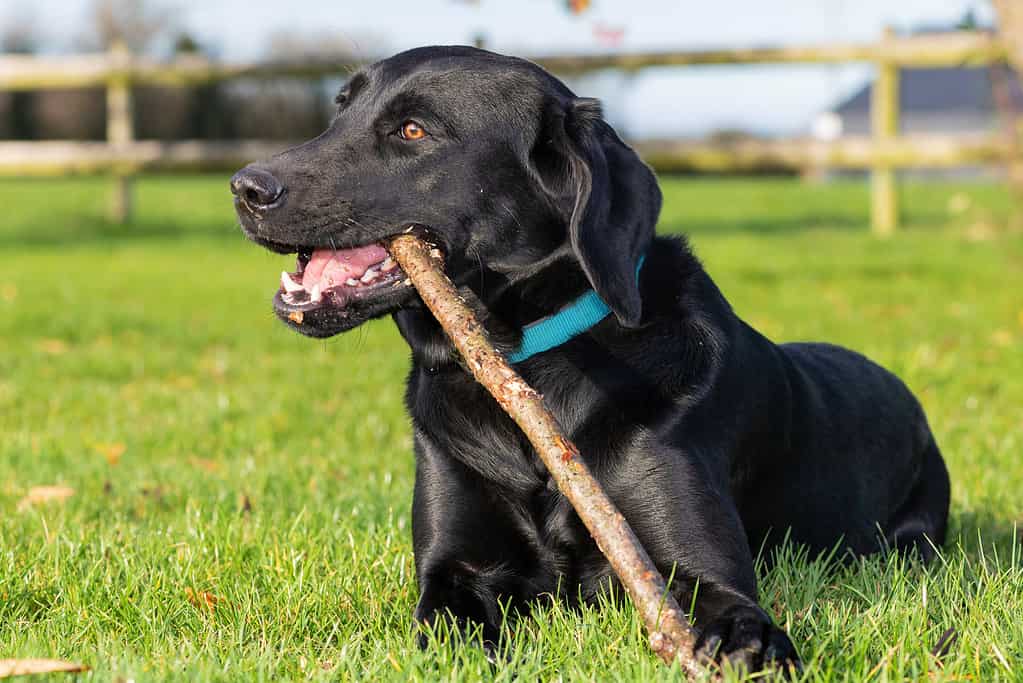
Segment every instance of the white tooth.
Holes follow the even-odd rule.
[[[378,271],[370,267],[359,280],[363,283],[368,283],[377,277]]]
[[[348,286],[352,287],[356,286],[360,284],[359,280],[357,280],[353,278],[350,278],[346,280],[345,284]]]
[[[285,271],[282,271],[281,276],[281,283],[286,292],[290,293],[302,290],[303,289],[302,285],[295,283],[289,273]]]
[[[397,267],[397,263],[390,257],[388,257],[381,263],[381,271],[388,272],[392,270]]]
[[[317,284],[313,286],[310,297],[312,302],[319,302],[322,297],[320,286],[321,285]]]

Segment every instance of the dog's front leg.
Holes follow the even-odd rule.
[[[420,597],[414,614],[420,628],[419,645],[426,647],[428,634],[441,620],[453,627],[454,632],[474,638],[480,631],[484,647],[492,656],[500,639],[501,626],[505,606],[521,607],[540,591],[536,579],[537,562],[521,527],[516,525],[517,514],[492,484],[417,433],[416,440],[416,480],[413,503],[413,542]]]
[[[694,608],[695,625],[698,631],[697,655],[720,661],[726,661],[753,671],[772,666],[799,666],[799,657],[787,634],[773,623],[769,615],[758,605],[755,571],[744,528],[730,493],[712,473],[716,462],[726,462],[711,450],[679,449],[664,445],[646,444],[625,456],[628,464],[617,467],[615,477],[608,477],[604,484],[665,578],[673,575],[672,589],[684,609]]]

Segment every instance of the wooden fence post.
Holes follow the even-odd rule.
[[[899,65],[890,61],[880,61],[877,65],[877,78],[873,87],[872,98],[872,137],[879,146],[894,140],[899,135]],[[896,180],[896,172],[890,163],[879,161],[873,166],[871,183],[872,195],[872,229],[875,234],[882,237],[889,236],[897,229],[899,220],[899,207]],[[885,32],[885,41],[892,40],[896,35],[890,27]]]
[[[131,55],[125,43],[116,40],[110,47],[109,55],[114,66],[114,73],[107,84],[107,143],[114,147],[124,147],[131,144],[134,138],[133,106],[130,78],[128,74],[130,67]],[[114,168],[109,210],[110,220],[119,223],[124,223],[129,219],[132,209],[132,181],[130,169],[126,167]]]
[[[1016,0],[991,0],[997,16],[997,38],[1007,51],[1008,62],[1004,64],[994,64],[991,69],[994,100],[1003,128],[1009,157],[1006,165],[1007,177],[1016,199],[1016,213],[1020,213],[1020,203],[1023,198],[1023,118],[1020,114],[1012,95],[1012,81],[1018,78],[1023,71],[1023,10]]]

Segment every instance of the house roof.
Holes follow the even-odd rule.
[[[992,82],[995,75],[991,67],[981,67],[902,69],[900,83],[900,110],[905,113],[966,112],[975,113],[995,113]],[[867,84],[858,92],[838,106],[834,111],[843,117],[870,115],[872,84]],[[1023,114],[1023,88],[1018,74],[1009,70],[1009,89],[1015,109]]]

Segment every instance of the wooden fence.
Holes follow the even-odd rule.
[[[993,35],[979,31],[900,38],[889,32],[876,44],[645,53],[613,55],[538,56],[533,59],[555,73],[573,75],[607,69],[630,72],[653,67],[698,65],[871,62],[878,67],[872,100],[872,135],[864,138],[841,138],[830,143],[812,140],[753,140],[717,143],[673,141],[639,142],[636,149],[656,168],[663,171],[750,171],[768,169],[845,168],[872,170],[872,228],[879,236],[896,230],[899,214],[895,169],[1007,164],[1014,159],[1004,137],[996,134],[904,136],[899,134],[899,72],[901,68],[1005,64],[1008,49]],[[116,178],[110,210],[116,220],[125,220],[131,212],[131,176],[146,170],[230,170],[285,148],[285,142],[158,142],[134,140],[132,119],[132,87],[140,85],[188,86],[240,78],[318,78],[348,74],[358,64],[331,60],[296,63],[221,64],[192,56],[164,63],[134,57],[117,45],[108,54],[55,58],[0,56],[0,90],[35,90],[65,88],[104,87],[107,93],[107,142],[0,142],[0,175],[49,175],[108,172]]]

